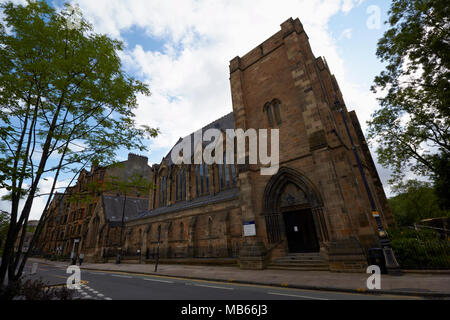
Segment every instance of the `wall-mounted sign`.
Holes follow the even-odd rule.
[[[244,236],[247,237],[252,236],[256,236],[256,234],[255,221],[246,221],[248,222],[244,222]]]

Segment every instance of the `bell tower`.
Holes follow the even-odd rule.
[[[292,242],[314,227],[318,245],[306,244],[317,249],[328,262],[331,270],[362,271],[366,265],[365,253],[368,248],[378,246],[377,227],[372,217],[368,197],[364,189],[351,146],[341,115],[334,105],[339,101],[350,128],[350,133],[357,148],[369,181],[369,186],[375,195],[377,208],[385,225],[393,222],[375,167],[359,127],[355,130],[356,114],[349,115],[335,77],[331,73],[325,60],[314,56],[309,43],[309,39],[299,19],[289,19],[281,24],[281,30],[242,57],[235,57],[230,63],[230,80],[235,128],[248,129],[279,129],[280,171],[273,177],[261,175],[260,164],[241,166],[239,173],[240,199],[243,225],[255,222],[256,235],[244,236],[240,252],[241,268],[263,268],[275,257],[288,254],[292,248],[300,248],[301,244]],[[304,203],[299,208],[291,207],[288,220],[285,213],[279,211],[279,195],[286,192],[288,183],[291,189],[305,197]],[[302,230],[299,221],[308,221],[308,230]],[[300,215],[310,211],[311,218],[295,216],[295,211]]]

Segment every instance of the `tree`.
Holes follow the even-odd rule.
[[[8,199],[11,203],[10,223],[0,268],[0,286],[8,273],[9,281],[17,280],[21,275],[27,256],[21,259],[20,254],[14,254],[13,248],[20,229],[26,227],[34,198],[40,196],[39,185],[44,175],[53,174],[53,180],[46,204],[32,242],[38,237],[60,174],[74,174],[72,180],[90,162],[106,164],[112,161],[118,148],[145,150],[144,142],[146,138],[155,137],[159,130],[145,126],[137,127],[133,111],[137,106],[137,94],[150,95],[148,86],[127,75],[122,69],[117,52],[123,49],[123,44],[104,35],[96,34],[91,26],[80,14],[75,17],[70,6],[66,4],[65,10],[58,12],[44,1],[29,1],[24,6],[7,2],[0,5],[3,10],[4,19],[0,25],[0,187],[9,190]],[[19,202],[22,198],[25,206],[19,211]],[[19,244],[19,253],[23,242],[23,236]]]
[[[423,219],[441,217],[446,216],[450,216],[450,212],[441,210],[437,202],[438,198],[433,187],[432,187],[430,183],[416,180],[410,180],[405,183],[400,183],[394,190],[398,195],[389,199],[389,204],[397,224],[404,227],[413,225]]]
[[[7,232],[8,234],[9,223],[10,217],[9,213],[4,211],[0,210],[0,255],[3,251],[3,247],[5,243]]]
[[[377,151],[379,163],[386,167],[393,169],[392,184],[401,181],[407,168],[418,175],[430,178],[442,185],[450,186],[448,173],[450,153],[450,98],[450,85],[448,80],[450,76],[450,8],[446,0],[394,0],[390,9],[388,22],[391,27],[378,42],[377,56],[388,65],[375,80],[372,90],[384,95],[379,99],[381,106],[373,115],[373,119],[369,123],[369,139],[377,144]],[[441,198],[446,196],[439,193]]]

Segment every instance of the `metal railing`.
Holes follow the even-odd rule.
[[[392,246],[398,261],[402,269],[435,269],[446,270],[450,269],[450,242],[445,240],[431,240],[409,239],[398,239],[392,241]]]

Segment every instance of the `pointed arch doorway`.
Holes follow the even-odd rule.
[[[264,204],[267,234],[269,243],[277,243],[285,241],[287,244],[287,251],[290,253],[306,253],[319,252],[322,243],[326,241],[328,237],[322,213],[323,204],[318,192],[313,186],[311,182],[298,172],[289,168],[284,167],[279,169],[278,173],[272,177],[266,187],[264,197]]]

